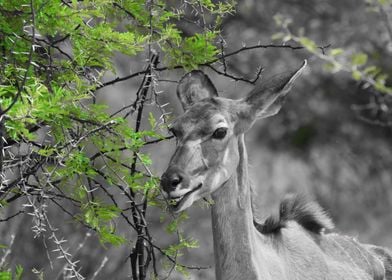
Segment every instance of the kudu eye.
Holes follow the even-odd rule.
[[[216,129],[213,134],[212,137],[215,139],[222,139],[226,136],[227,132],[227,128],[222,127],[217,129]]]

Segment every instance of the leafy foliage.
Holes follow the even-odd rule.
[[[147,270],[156,251],[168,257],[171,264],[185,270],[173,257],[182,249],[196,247],[195,243],[183,238],[178,231],[178,223],[186,217],[171,217],[168,233],[179,235],[178,243],[162,250],[155,245],[146,221],[147,205],[166,209],[166,203],[159,198],[159,180],[148,170],[152,160],[140,150],[151,141],[159,142],[165,139],[165,123],[157,123],[154,116],[150,115],[151,130],[141,130],[139,123],[147,94],[154,96],[155,70],[159,62],[156,52],[160,50],[160,55],[168,67],[192,69],[217,60],[218,51],[215,45],[223,16],[234,11],[234,2],[191,1],[178,7],[167,1],[119,1],[115,0],[83,1],[5,0],[0,2],[0,48],[2,53],[0,59],[0,147],[5,156],[0,158],[1,185],[0,194],[3,208],[20,200],[33,218],[32,230],[36,235],[52,240],[65,264],[65,268],[70,278],[83,279],[77,264],[62,246],[63,240],[57,237],[60,233],[49,219],[47,214],[51,207],[59,207],[78,222],[97,233],[102,244],[119,246],[132,244],[130,257],[133,279],[145,279]],[[147,69],[140,73],[145,76],[134,103],[111,115],[104,104],[96,104],[95,97],[97,90],[107,85],[100,82],[103,75],[109,71],[115,72],[113,57],[117,53],[131,56],[142,55],[148,58]],[[202,28],[200,32],[185,36],[176,24],[185,19]],[[128,240],[115,226],[121,220],[133,228],[135,240]],[[130,128],[125,119],[134,113],[138,112],[136,128]],[[3,271],[0,279],[11,279],[11,272]],[[206,17],[216,20],[214,24],[206,24]],[[125,150],[133,153],[131,158],[122,155]],[[16,178],[7,178],[10,173],[19,174]],[[128,108],[132,109],[127,115],[120,114]],[[158,278],[156,266],[152,277]],[[200,18],[191,17],[196,11]],[[21,269],[17,270],[16,277],[22,273]],[[126,198],[118,199],[119,194]]]
[[[320,51],[320,47],[311,39],[303,35],[299,36],[292,32],[289,27],[292,22],[291,18],[286,18],[281,15],[275,16],[275,21],[278,26],[283,29],[283,32],[278,32],[272,36],[272,40],[283,40],[283,42],[287,42],[291,40],[297,42],[305,48],[312,54],[325,61],[326,62],[325,66],[326,70],[335,73],[335,72],[344,71],[350,73],[353,79],[357,81],[361,81],[372,86],[376,90],[385,94],[392,94],[392,88],[386,84],[388,74],[382,72],[382,69],[374,65],[369,65],[369,55],[363,52],[356,52],[339,48],[330,49],[328,52]],[[367,3],[372,6],[374,11],[381,14],[384,6],[390,5],[390,1],[375,1],[371,0]]]

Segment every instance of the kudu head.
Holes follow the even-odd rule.
[[[298,70],[276,76],[269,81],[256,85],[246,98],[239,100],[235,100],[219,97],[216,89],[207,75],[200,71],[193,71],[187,74],[180,80],[177,90],[178,97],[186,113],[177,118],[170,126],[171,131],[177,139],[177,146],[168,168],[161,178],[161,185],[165,195],[171,202],[171,207],[174,212],[179,212],[189,207],[195,201],[215,191],[221,186],[233,175],[239,162],[238,137],[249,129],[256,119],[268,117],[276,114],[280,109],[295,80],[306,66],[306,60]]]

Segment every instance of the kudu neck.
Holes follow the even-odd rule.
[[[214,201],[212,208],[212,223],[214,242],[214,247],[216,271],[216,277],[218,280],[223,279],[258,279],[257,267],[254,260],[255,250],[254,246],[256,239],[253,224],[253,216],[251,208],[251,201],[247,162],[247,154],[243,135],[238,138],[239,163],[235,174],[222,186],[211,195]]]
[[[240,135],[238,139],[238,147],[239,161],[235,171],[228,181],[223,184],[219,189],[212,194],[213,199],[219,206],[220,202],[225,203],[236,203],[238,207],[242,209],[251,216],[252,214],[250,202],[250,188],[248,172],[248,158],[244,140],[244,135]]]

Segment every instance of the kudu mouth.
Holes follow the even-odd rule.
[[[190,195],[194,193],[202,187],[202,183],[201,182],[198,186],[184,194],[184,195],[176,197],[169,197],[169,205],[171,209],[173,212],[177,212],[182,206],[190,196]]]

